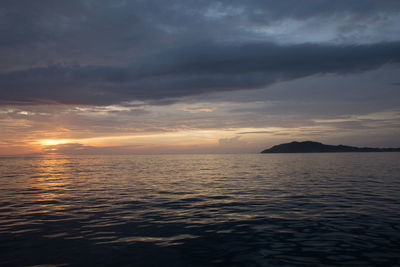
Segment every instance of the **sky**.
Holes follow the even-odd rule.
[[[257,153],[273,145],[294,141],[312,140],[330,144],[378,147],[400,147],[400,0],[250,0],[246,1],[184,0],[95,0],[38,0],[1,0],[0,6],[0,155],[39,154],[134,154],[183,153]]]

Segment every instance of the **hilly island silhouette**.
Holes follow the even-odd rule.
[[[263,150],[261,153],[321,153],[344,152],[400,152],[400,148],[379,148],[361,147],[357,147],[342,145],[328,145],[313,141],[306,141],[302,142],[292,141],[294,142],[276,145],[268,149]]]

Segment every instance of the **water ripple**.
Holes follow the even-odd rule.
[[[400,158],[398,153],[348,153],[344,154],[280,155],[200,155],[152,156],[84,156],[24,157],[0,158],[0,265],[9,266],[49,265],[76,266],[128,266],[132,265],[173,266],[265,266],[288,265],[318,266],[331,265],[364,266],[391,266],[400,265]]]

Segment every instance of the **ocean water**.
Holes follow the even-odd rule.
[[[0,266],[56,265],[61,266],[320,266],[325,265],[356,266],[400,266],[400,153],[328,153],[324,154],[292,154],[216,155],[82,156],[0,157]]]

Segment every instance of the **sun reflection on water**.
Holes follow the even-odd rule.
[[[285,257],[292,257],[292,263],[310,266],[314,262],[334,263],[330,258],[347,252],[349,266],[362,255],[373,263],[374,257],[369,255],[370,249],[386,255],[386,263],[390,266],[391,255],[397,255],[398,227],[399,180],[393,174],[400,173],[399,160],[394,154],[307,155],[202,155],[128,156],[64,156],[60,155],[25,158],[5,158],[0,164],[0,240],[13,240],[5,243],[11,248],[4,253],[0,249],[0,258],[5,258],[15,266],[54,264],[62,261],[74,266],[85,265],[83,259],[89,250],[100,260],[99,265],[110,255],[116,255],[114,260],[130,260],[143,252],[148,262],[161,253],[168,257],[173,250],[184,260],[185,255],[191,255],[195,259],[227,260],[240,265],[257,259],[265,263],[267,259],[280,264]],[[12,255],[19,253],[27,258],[37,252],[44,260],[31,260],[28,265]],[[200,262],[186,262],[186,266],[195,265]],[[359,241],[359,235],[363,238],[363,245]]]

